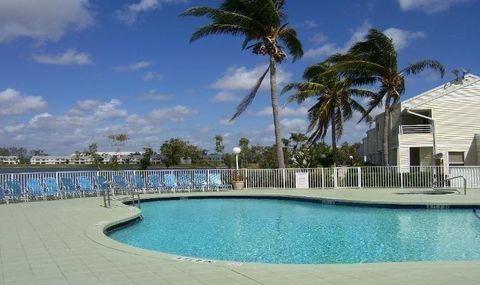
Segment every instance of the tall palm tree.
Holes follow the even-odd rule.
[[[443,78],[445,71],[444,67],[439,61],[427,59],[421,60],[408,65],[404,68],[400,69],[398,66],[398,56],[392,39],[380,31],[375,29],[371,29],[364,40],[356,43],[351,47],[346,55],[334,55],[330,59],[339,63],[335,66],[335,70],[348,78],[357,82],[369,85],[377,84],[379,88],[375,95],[370,98],[368,105],[368,109],[366,114],[370,114],[375,108],[380,106],[384,103],[383,146],[383,165],[389,166],[389,142],[390,114],[392,109],[399,101],[401,96],[405,91],[405,77],[409,75],[414,75],[419,73],[426,69],[431,69],[438,72]]]
[[[233,120],[243,113],[253,100],[265,77],[270,71],[270,88],[275,134],[276,152],[279,169],[285,167],[281,136],[278,97],[276,84],[277,64],[286,60],[288,52],[294,61],[302,57],[303,53],[302,45],[295,30],[286,23],[286,14],[284,10],[285,0],[224,0],[219,8],[201,7],[193,7],[181,14],[187,16],[205,16],[211,19],[211,22],[195,31],[191,38],[191,42],[203,37],[216,34],[227,34],[244,37],[242,49],[251,49],[254,54],[269,56],[269,65],[265,72],[261,75],[249,94],[241,101],[231,119]]]
[[[320,139],[324,139],[330,126],[331,127],[333,160],[335,166],[337,161],[337,148],[336,143],[342,135],[344,122],[350,119],[354,112],[358,112],[363,116],[368,117],[367,112],[361,104],[354,99],[354,97],[367,97],[375,95],[371,91],[354,88],[354,82],[341,77],[338,73],[332,70],[333,65],[329,60],[306,68],[303,77],[307,82],[291,83],[285,86],[281,93],[287,92],[293,89],[296,93],[289,97],[289,101],[295,101],[295,99],[299,104],[312,97],[316,98],[316,102],[308,111],[309,124],[307,132],[311,132],[308,142],[310,145]]]

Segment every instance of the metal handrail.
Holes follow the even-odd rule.
[[[454,177],[446,178],[440,181],[434,181],[433,184],[433,188],[435,188],[435,186],[442,182],[442,183],[448,181],[455,179],[462,178],[464,183],[464,195],[466,195],[466,191],[467,185],[466,178],[463,176],[456,176]]]

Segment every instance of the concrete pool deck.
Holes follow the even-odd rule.
[[[332,265],[275,265],[227,262],[199,263],[189,260],[178,260],[175,256],[136,248],[112,240],[103,233],[103,229],[109,225],[132,219],[140,214],[138,209],[124,205],[119,201],[114,201],[111,208],[102,207],[103,201],[101,197],[84,198],[0,205],[0,284],[480,284],[480,261],[462,262],[420,262]],[[455,194],[443,195],[400,195],[395,193],[406,191],[398,189],[274,190],[270,189],[241,191],[142,195],[142,198],[150,198],[197,195],[249,195],[294,196],[300,197],[382,203],[448,205],[480,205],[480,190],[468,190],[467,196]]]

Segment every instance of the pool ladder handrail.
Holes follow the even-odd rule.
[[[456,179],[462,178],[463,180],[463,191],[465,196],[466,194],[466,184],[467,186],[466,178],[463,176],[456,176],[452,177],[446,178],[440,181],[434,181],[433,184],[433,190],[435,190],[435,186],[436,186],[440,183],[444,183],[444,182]],[[457,192],[461,192],[459,191],[455,189]]]
[[[131,192],[131,198],[132,196],[131,202],[132,206],[140,208],[140,200],[141,202],[140,196],[140,192],[138,191],[135,192],[133,189],[129,192]],[[110,208],[111,206],[111,201],[112,199],[110,193],[110,189],[106,189],[102,191],[102,194],[105,208]],[[137,197],[135,197],[135,194],[137,194]]]

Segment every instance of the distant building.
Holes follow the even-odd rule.
[[[0,164],[18,164],[19,161],[18,156],[0,156]]]
[[[82,154],[72,154],[69,156],[33,156],[31,159],[31,164],[43,164],[47,165],[60,164],[85,165],[89,165],[94,163],[93,159],[90,155]],[[106,164],[110,162],[114,156],[118,156],[118,164],[140,164],[140,160],[142,159],[142,153],[138,152],[97,152],[97,154],[101,156],[103,160],[102,163]],[[18,163],[18,157],[0,157],[0,163],[14,164]],[[151,164],[161,164],[161,156],[158,154],[154,154],[151,159]],[[185,164],[188,164],[188,158],[185,162]],[[16,160],[12,159],[15,158]]]
[[[29,163],[34,164],[50,165],[61,164],[68,164],[70,161],[71,157],[69,156],[32,156]]]

